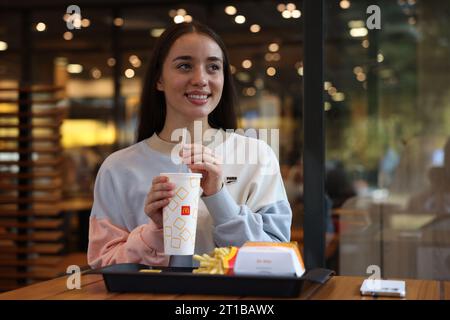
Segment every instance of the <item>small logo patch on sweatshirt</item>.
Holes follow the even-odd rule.
[[[237,182],[237,177],[231,176],[230,177],[226,177],[226,184],[229,184]]]

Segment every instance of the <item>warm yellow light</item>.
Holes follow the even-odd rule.
[[[166,30],[163,28],[155,28],[151,30],[151,36],[156,38],[161,36],[161,34]]]
[[[377,58],[377,62],[381,63],[382,62],[384,61],[384,57],[382,53],[378,53]]]
[[[64,32],[63,37],[65,40],[69,41],[73,39],[73,33],[69,31],[65,31],[67,32]]]
[[[286,5],[281,3],[277,5],[277,9],[280,13],[284,11],[285,9],[286,11]]]
[[[303,66],[302,66],[297,69],[297,73],[301,76],[303,76],[304,73]]]
[[[93,68],[91,71],[91,75],[94,79],[98,79],[101,78],[102,74],[100,70],[97,68]]]
[[[268,47],[269,51],[273,52],[277,52],[279,49],[279,45],[276,43],[270,43]]]
[[[248,87],[250,88],[246,88],[246,92],[247,96],[254,96],[256,93],[256,89],[253,87]]]
[[[363,37],[367,35],[368,34],[368,30],[364,27],[360,28],[352,28],[350,31],[350,35],[353,37]]]
[[[276,69],[273,67],[268,67],[266,71],[267,75],[272,76],[274,76],[276,73]]]
[[[359,66],[355,66],[353,69],[354,74],[356,75],[363,72],[363,68]]]
[[[325,111],[329,111],[331,108],[331,103],[327,101],[325,102],[324,103],[324,109]]]
[[[109,67],[113,67],[116,63],[116,60],[113,58],[109,58],[107,61],[107,63]]]
[[[272,56],[273,61],[279,61],[281,58],[280,54],[278,53],[273,53]]]
[[[173,18],[177,15],[177,10],[173,9],[171,9],[168,14],[169,14],[170,17]]]
[[[232,65],[230,65],[230,72],[233,74],[235,74],[236,70],[236,67]]]
[[[126,69],[124,73],[126,77],[130,79],[131,78],[133,78],[135,74],[135,71],[132,69]]]
[[[268,61],[268,62],[273,60],[273,54],[271,53],[266,53],[265,56],[264,55],[266,61]]]
[[[292,15],[291,11],[285,10],[282,12],[282,17],[286,19],[288,19],[292,17]]]
[[[242,63],[242,67],[246,69],[247,69],[251,68],[252,64],[251,60],[246,59],[246,61],[245,59]]]
[[[116,130],[113,122],[104,123],[104,122],[93,120],[65,119],[61,127],[62,139],[62,144],[64,148],[70,148],[84,146],[93,146],[97,145],[114,144],[116,137]]]
[[[358,73],[356,77],[358,81],[362,82],[366,80],[366,75],[363,73]]]
[[[184,17],[180,15],[176,15],[173,19],[173,20],[176,24],[183,23],[184,21]]]
[[[187,14],[186,10],[181,8],[177,10],[177,15],[184,16]]]
[[[331,86],[328,90],[328,94],[332,96],[335,94],[336,94],[337,90],[334,86]]]
[[[184,21],[188,23],[192,22],[193,18],[191,17],[193,16],[187,15],[184,16]]]
[[[74,74],[78,74],[82,72],[83,70],[83,66],[79,64],[68,64],[66,69],[68,73]]]
[[[341,92],[336,92],[332,97],[333,101],[340,102],[345,100],[345,94]]]
[[[362,47],[367,49],[369,46],[370,45],[369,40],[366,39],[362,41]]]
[[[39,22],[38,24],[37,22],[36,29],[38,32],[42,32],[46,30],[46,24],[42,22]]]
[[[7,42],[4,41],[0,41],[0,51],[6,51],[8,47],[8,46]]]
[[[300,18],[301,14],[301,11],[299,10],[293,10],[292,13],[292,17],[295,18]]]
[[[114,19],[113,22],[115,26],[119,27],[123,26],[124,22],[124,19],[119,17],[118,17]]]
[[[233,6],[229,6],[225,7],[225,13],[228,15],[235,15],[237,13],[237,9]]]
[[[291,3],[288,3],[286,6],[286,8],[287,10],[292,11],[296,9],[296,8],[295,4]]]
[[[324,84],[324,90],[328,91],[327,90],[332,86],[332,83],[328,81],[325,81]]]
[[[245,16],[241,15],[239,15],[235,17],[235,22],[238,24],[243,24],[246,20]]]
[[[133,67],[138,68],[141,66],[141,61],[138,56],[134,55],[132,55],[129,57],[129,61]]]
[[[90,25],[90,20],[86,18],[83,18],[81,21],[81,26],[85,28],[89,27]]]
[[[346,0],[342,0],[341,2],[340,0],[340,7],[343,9],[347,9],[349,8],[351,4],[350,5],[350,1]]]
[[[252,33],[256,33],[260,31],[261,29],[261,28],[258,24],[254,24],[250,26],[250,30]]]

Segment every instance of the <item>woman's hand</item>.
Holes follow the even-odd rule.
[[[215,157],[211,149],[199,144],[186,144],[180,152],[184,163],[195,173],[201,173],[203,176],[201,180],[201,186],[204,196],[209,196],[214,194],[221,190],[223,181],[222,176],[222,172],[221,161]]]
[[[153,179],[151,189],[147,195],[145,202],[144,209],[145,213],[151,218],[158,228],[162,228],[163,226],[162,209],[170,202],[170,198],[174,196],[174,192],[175,186],[173,183],[169,183],[168,177],[158,176]]]

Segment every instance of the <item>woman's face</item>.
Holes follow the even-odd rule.
[[[208,116],[217,106],[221,98],[224,83],[223,62],[223,56],[222,51],[217,43],[212,39],[205,35],[194,33],[190,33],[182,36],[175,41],[170,50],[163,64],[162,74],[157,84],[157,89],[164,92],[168,117],[181,117],[189,121],[203,118]]]

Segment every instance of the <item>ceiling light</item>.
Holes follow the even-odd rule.
[[[37,22],[36,29],[38,32],[42,32],[46,30],[46,24],[42,22],[39,22],[38,24]]]
[[[177,24],[184,22],[184,17],[180,15],[176,15],[173,19],[173,21]]]
[[[0,41],[0,51],[6,51],[8,47],[8,46],[7,42],[4,41]]]
[[[116,62],[115,58],[109,58],[107,61],[107,63],[109,67],[113,67],[116,63]]]
[[[289,3],[286,5],[286,9],[289,11],[292,11],[296,9],[296,8],[295,4],[291,3]]]
[[[67,32],[64,32],[63,37],[65,40],[69,41],[73,39],[73,33],[69,31],[65,31]]]
[[[246,20],[245,16],[241,15],[239,15],[235,17],[235,22],[239,24],[243,24]]]
[[[181,8],[182,9],[178,9],[177,11],[177,15],[185,16],[187,14],[186,10]]]
[[[286,10],[282,12],[282,17],[286,19],[288,19],[292,17],[292,15],[291,11]]]
[[[242,67],[246,69],[247,69],[251,68],[252,64],[251,60],[246,59],[246,61],[245,59],[242,63]]]
[[[274,76],[276,73],[276,69],[273,67],[268,67],[266,71],[267,75],[272,76]]]
[[[292,17],[295,18],[300,18],[301,14],[301,11],[299,10],[293,10],[292,13]]]
[[[368,34],[368,30],[364,27],[360,28],[352,28],[350,31],[350,35],[353,37],[363,37],[367,35]]]
[[[233,6],[229,6],[225,7],[225,13],[229,15],[235,15],[237,13],[237,9]]]
[[[93,68],[91,71],[91,75],[94,79],[98,79],[101,78],[102,74],[100,70],[97,68]]]
[[[83,18],[81,21],[81,26],[85,28],[89,27],[90,25],[90,20],[86,18]]]
[[[250,30],[252,33],[256,33],[260,31],[261,29],[261,28],[258,24],[254,24],[250,26]]]
[[[123,26],[124,22],[124,19],[119,17],[118,17],[114,19],[113,22],[116,27],[120,27]]]
[[[74,74],[78,74],[82,72],[83,70],[83,66],[79,64],[68,64],[66,69],[68,73]]]
[[[127,78],[133,78],[135,74],[134,70],[132,69],[126,69],[124,73]]]
[[[346,0],[342,0],[341,2],[340,0],[340,7],[343,9],[348,9],[350,6],[350,1]]]
[[[276,43],[271,43],[268,47],[269,51],[273,52],[277,52],[279,49],[279,45]]]

